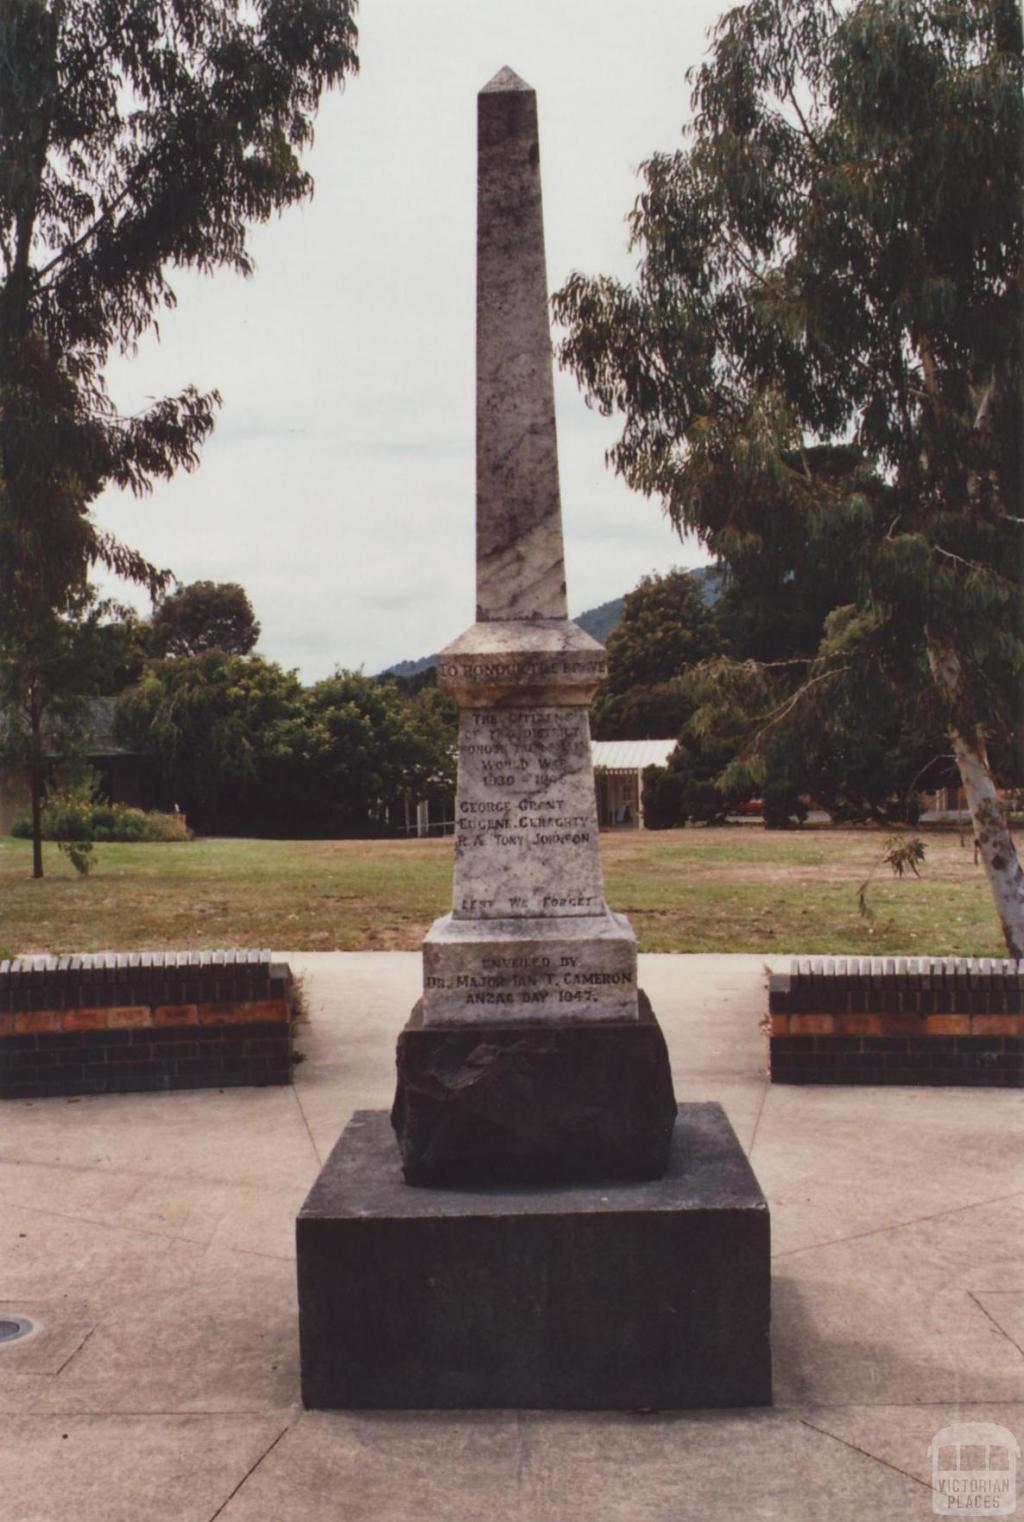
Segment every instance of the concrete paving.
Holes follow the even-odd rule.
[[[680,1099],[721,1101],[749,1155],[772,1209],[775,1403],[770,1410],[703,1413],[303,1413],[298,1398],[293,1217],[351,1111],[390,1105],[395,1037],[419,991],[419,957],[408,953],[291,954],[312,1018],[300,1028],[295,1088],[26,1101],[0,1107],[0,1315],[29,1315],[38,1325],[33,1337],[0,1347],[0,1522],[588,1522],[805,1522],[907,1522],[933,1516],[929,1443],[940,1427],[963,1421],[998,1423],[1024,1442],[1024,1176],[1020,1095],[1005,1091],[770,1087],[766,1078],[765,963],[751,956],[645,956],[641,977],[666,1030]]]

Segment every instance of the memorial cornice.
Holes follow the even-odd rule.
[[[460,708],[587,706],[607,674],[606,649],[577,625],[562,619],[476,622],[440,653],[438,660],[438,685],[451,693]]]

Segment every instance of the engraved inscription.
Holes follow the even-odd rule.
[[[523,938],[513,936],[508,920],[483,922],[493,934],[482,933],[482,922],[440,922],[424,942],[424,1018],[426,1023],[459,1023],[511,1018],[515,1021],[554,1018],[586,1021],[636,1018],[636,944],[628,926],[605,913],[584,920],[533,921],[534,930],[525,921]],[[553,924],[563,928],[553,934]]]
[[[634,979],[630,968],[602,969],[581,966],[577,956],[539,954],[534,956],[486,955],[481,958],[479,970],[445,975],[427,975],[424,987],[433,994],[460,993],[466,1006],[547,1006],[552,1008],[597,1003],[603,991],[618,988],[631,991]]]
[[[584,915],[598,912],[604,900],[597,846],[597,824],[590,756],[589,727],[586,713],[564,707],[523,710],[464,710],[460,717],[459,784],[456,811],[454,910],[456,918]]]
[[[607,661],[602,651],[586,656],[555,656],[526,659],[485,659],[466,657],[438,661],[438,677],[440,682],[452,681],[464,683],[526,685],[580,679],[599,681],[607,674]]]

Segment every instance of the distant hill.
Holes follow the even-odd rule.
[[[401,661],[378,673],[378,677],[392,676],[408,678],[418,675],[430,668],[436,666],[438,655],[437,653],[418,659]]]
[[[578,615],[574,620],[582,629],[603,644],[621,621],[625,594]],[[709,606],[714,604],[720,592],[723,574],[717,566],[702,566],[688,572],[698,582],[702,600]],[[437,665],[438,653],[427,656],[399,662],[379,673],[379,677],[393,676],[404,680],[420,676]]]
[[[724,578],[724,573],[719,566],[711,565],[695,568],[688,573],[698,581],[702,600],[709,606],[713,606],[717,601],[721,591]]]
[[[617,626],[621,618],[625,599],[621,596],[583,613],[575,619],[577,625],[599,642],[604,643]]]

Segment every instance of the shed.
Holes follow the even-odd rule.
[[[665,739],[591,741],[599,824],[603,828],[641,828],[643,823],[642,796],[642,773],[649,766],[665,767],[677,744],[677,737]]]

